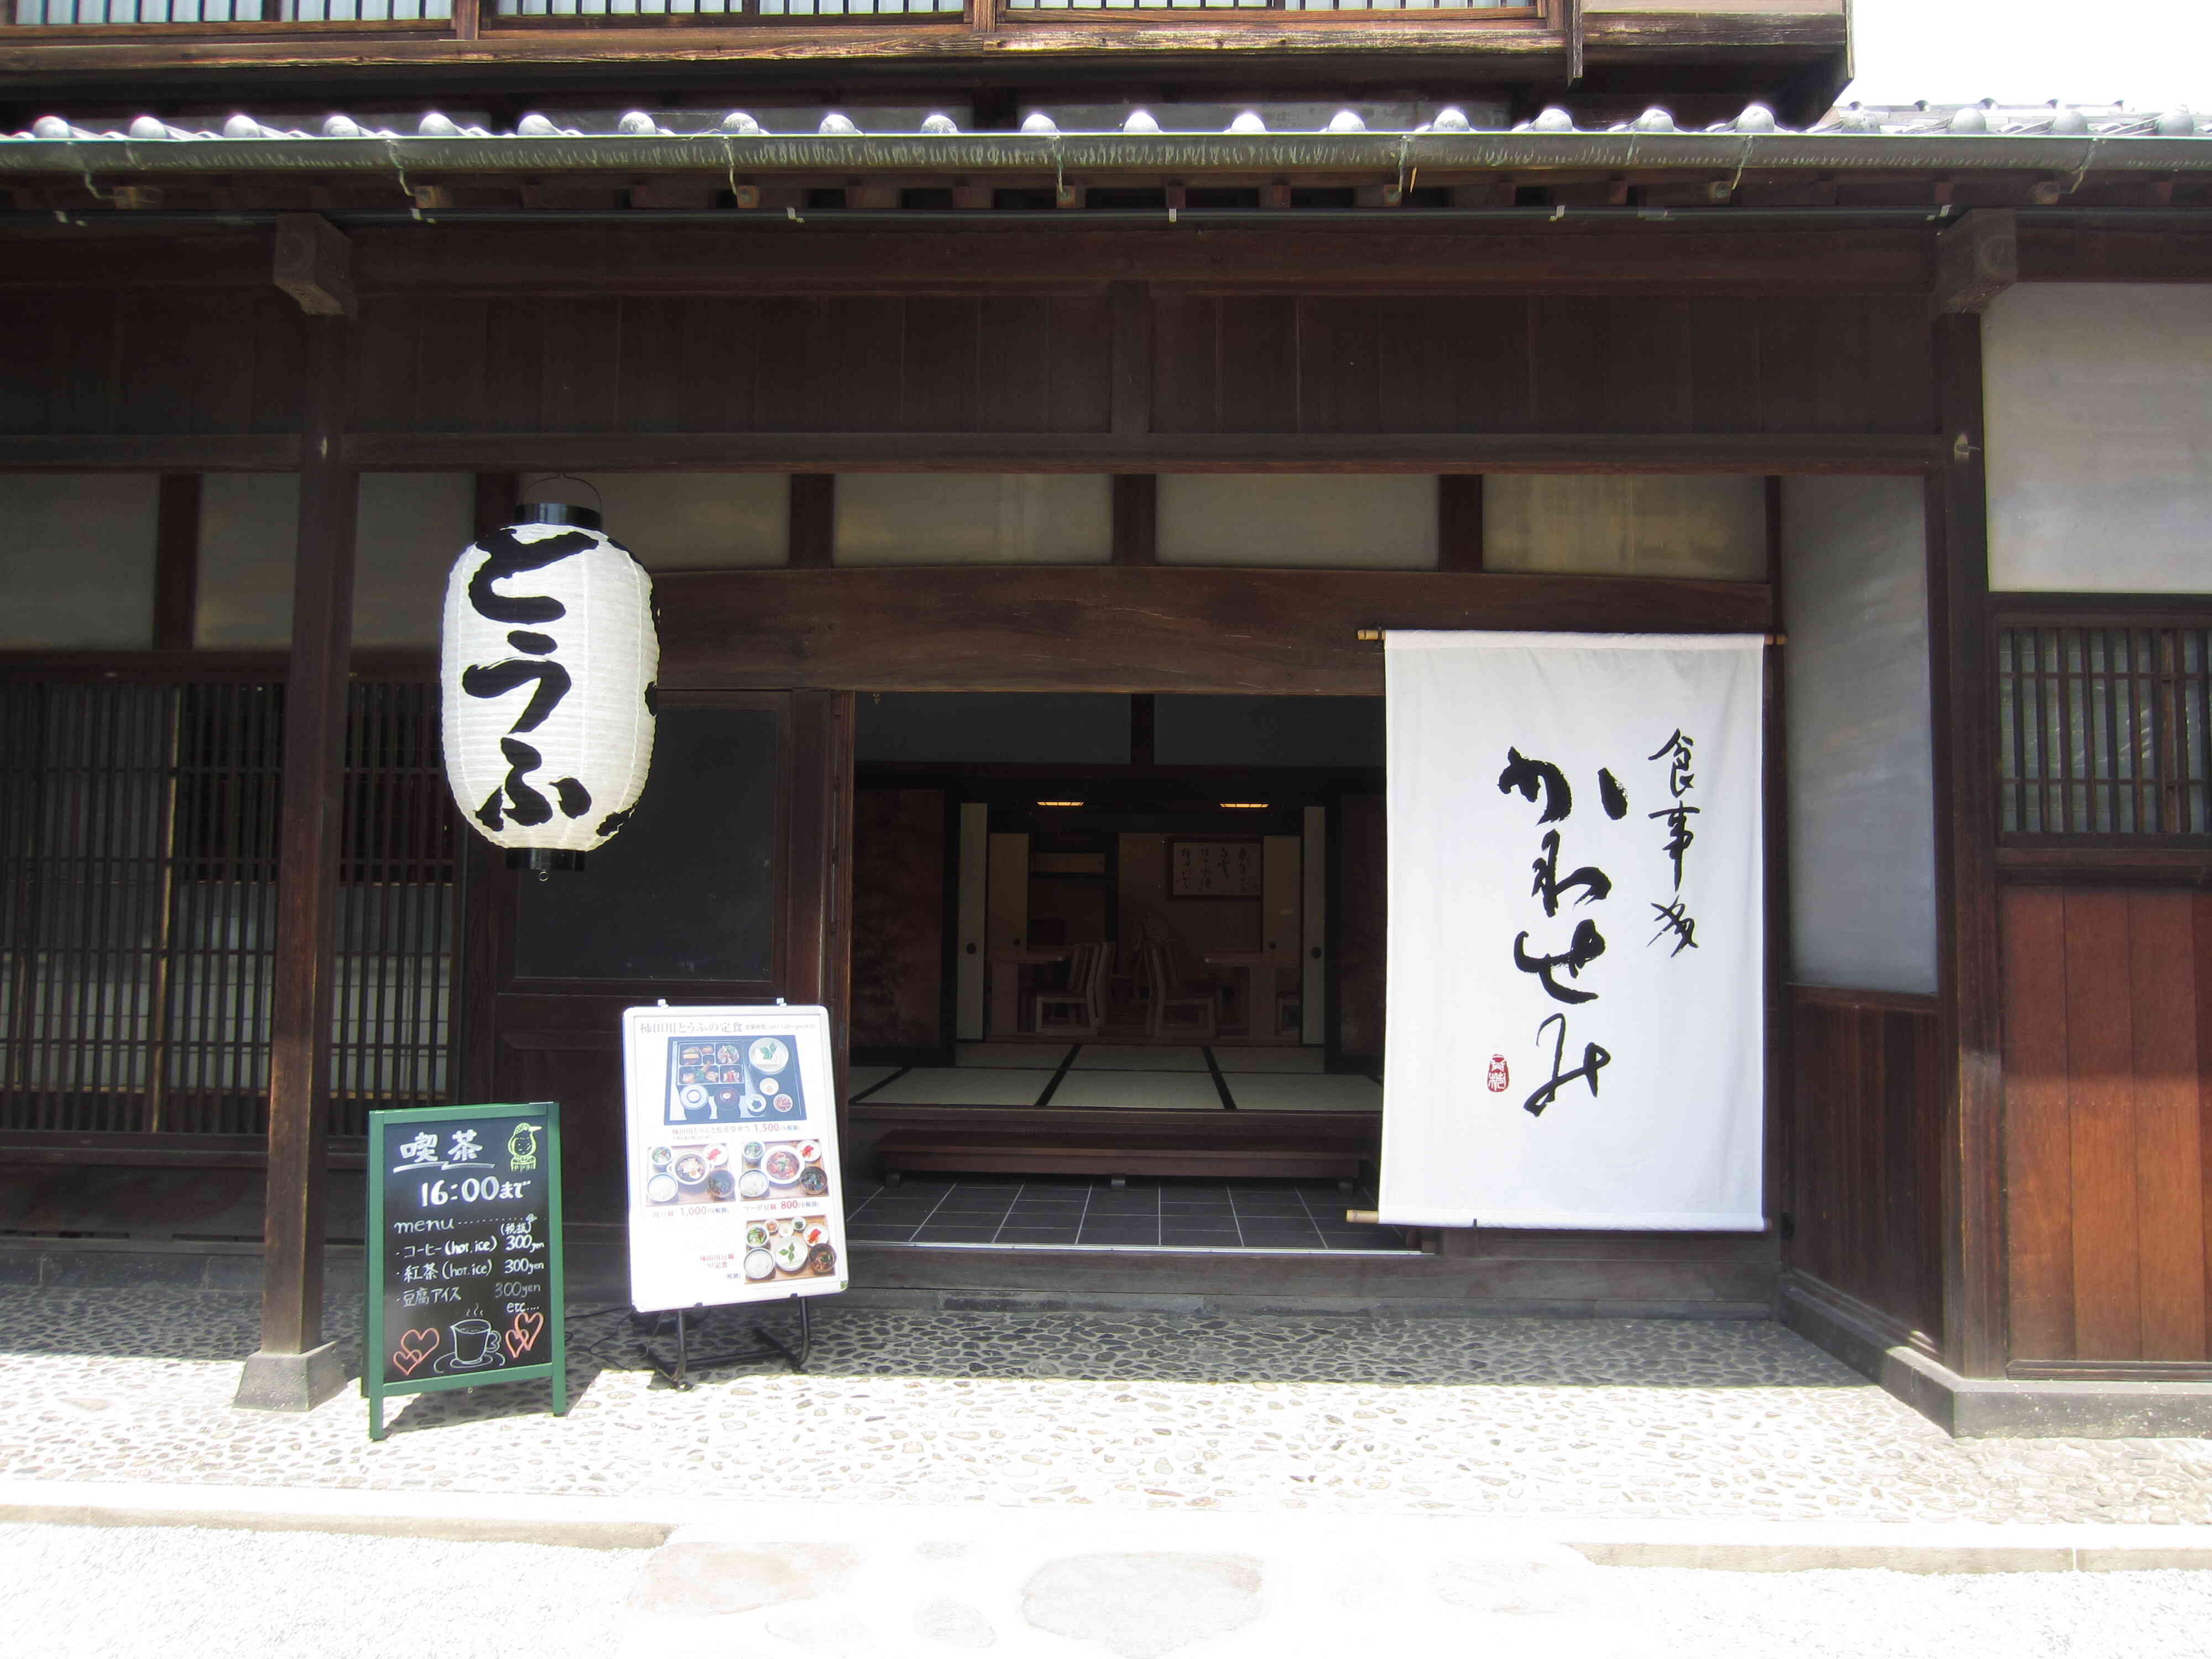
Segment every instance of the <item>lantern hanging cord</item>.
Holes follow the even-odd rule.
[[[604,498],[599,489],[588,480],[571,473],[559,472],[544,476],[524,486],[524,494],[545,485],[562,481],[573,482],[591,491],[594,498],[595,508],[604,515]]]

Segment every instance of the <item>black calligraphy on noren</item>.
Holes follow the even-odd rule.
[[[1599,1073],[1613,1060],[1610,1053],[1595,1042],[1584,1044],[1583,1065],[1569,1070],[1561,1070],[1566,1040],[1565,1015],[1554,1012],[1539,1024],[1537,1035],[1540,1042],[1546,1029],[1557,1024],[1549,1080],[1537,1088],[1523,1102],[1523,1109],[1532,1115],[1540,1117],[1565,1086],[1577,1080],[1586,1081],[1592,1099],[1599,1095]]]
[[[1571,888],[1582,889],[1577,902],[1586,904],[1604,899],[1611,893],[1611,880],[1603,872],[1592,866],[1579,866],[1563,878],[1557,873],[1560,837],[1558,830],[1547,831],[1541,842],[1544,853],[1531,865],[1536,878],[1531,892],[1542,900],[1547,917],[1557,916],[1559,892]]]
[[[1703,810],[1685,799],[1695,786],[1694,740],[1678,727],[1648,759],[1668,761],[1667,785],[1673,804],[1647,814],[1647,817],[1662,822],[1668,834],[1662,846],[1673,866],[1674,903],[1663,905],[1654,902],[1651,907],[1661,924],[1650,944],[1671,938],[1674,942],[1669,957],[1696,947],[1695,919],[1689,915],[1681,895],[1685,855],[1696,840],[1689,821]]]
[[[1566,951],[1553,955],[1530,957],[1525,949],[1529,935],[1525,930],[1516,938],[1513,949],[1515,966],[1522,971],[1536,975],[1549,995],[1559,1002],[1573,1005],[1593,1001],[1599,994],[1560,985],[1553,975],[1563,967],[1571,977],[1578,978],[1582,970],[1606,951],[1607,943],[1593,922],[1586,919],[1577,923]]]
[[[1562,771],[1552,763],[1522,756],[1517,748],[1509,748],[1508,763],[1499,775],[1498,787],[1501,794],[1517,790],[1526,800],[1534,803],[1541,792],[1545,805],[1538,821],[1540,824],[1562,821],[1571,813],[1573,800],[1571,787]]]

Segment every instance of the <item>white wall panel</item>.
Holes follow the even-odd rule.
[[[839,565],[1103,564],[1111,561],[1110,480],[1104,475],[1056,474],[1020,475],[888,473],[838,475],[836,489],[834,561]]]
[[[1799,477],[1784,481],[1782,589],[1788,642],[1784,653],[1792,977],[1799,982],[1858,989],[1930,994],[1936,988],[1934,821],[1923,485],[1911,478]]]
[[[158,482],[153,475],[0,475],[0,647],[143,648],[151,644]]]
[[[785,474],[649,473],[588,475],[586,481],[601,494],[606,533],[624,545],[648,571],[715,569],[781,565],[787,560],[789,481]],[[572,499],[591,506],[590,492],[575,493],[574,486],[554,483],[533,487],[531,499]]]
[[[1759,477],[1494,475],[1484,479],[1484,568],[1490,570],[1763,581],[1766,565],[1765,484]]]
[[[1158,477],[1158,559],[1160,564],[1355,568],[1434,568],[1437,562],[1437,480],[1426,475],[1170,474]]]
[[[1984,387],[1990,587],[1999,590],[2212,593],[2212,301],[2202,287],[2183,284],[2021,284],[2005,292],[1984,318]]]

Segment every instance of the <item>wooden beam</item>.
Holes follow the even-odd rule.
[[[835,474],[823,472],[795,472],[789,477],[787,562],[796,568],[828,568],[835,563]]]
[[[352,246],[347,237],[319,213],[282,212],[276,215],[273,246],[273,281],[311,315],[354,317],[358,304],[352,280]]]
[[[198,473],[164,474],[160,479],[157,510],[153,646],[158,651],[190,651],[194,642],[198,568],[202,479]]]
[[[1634,433],[1310,433],[1161,434],[1126,440],[1109,434],[1031,432],[990,433],[358,432],[343,440],[347,459],[362,470],[794,471],[827,467],[839,471],[1300,472],[1588,472],[1920,474],[1942,463],[1942,446],[1933,434],[1801,433],[1667,434]],[[0,470],[17,453],[40,453],[42,441],[0,439]],[[164,453],[155,440],[132,453],[150,458]]]
[[[1940,315],[1976,314],[1986,310],[1996,297],[2019,280],[2017,216],[2012,210],[1984,209],[1970,211],[1957,223],[1938,233],[1935,307]]]
[[[1382,685],[1382,653],[1355,638],[1362,627],[1766,632],[1771,610],[1765,585],[1457,573],[1310,571],[1101,566],[666,572],[655,580],[663,608],[661,685],[671,690],[795,689],[1379,695]]]
[[[434,293],[605,298],[611,294],[781,295],[1097,291],[1109,283],[1175,283],[1201,292],[1724,295],[1925,294],[1933,283],[1933,240],[1919,228],[1788,228],[1600,223],[1544,229],[1481,222],[1424,222],[1414,213],[1355,226],[1209,224],[1201,236],[1185,228],[944,227],[928,233],[729,215],[727,224],[440,224],[434,235],[391,227],[355,228],[355,283],[363,295]],[[43,286],[140,281],[113,257],[87,258],[65,245],[41,240],[39,263],[12,258],[3,268],[11,284],[36,271]]]
[[[121,471],[139,472],[289,471],[297,465],[299,438],[292,434],[17,434],[0,435],[0,471]]]
[[[479,539],[518,520],[521,479],[517,472],[478,472],[474,480],[473,534]]]
[[[1119,473],[1112,477],[1112,562],[1117,565],[1151,565],[1157,562],[1158,477],[1148,473]]]
[[[1483,568],[1485,528],[1483,482],[1481,474],[1445,474],[1437,478],[1438,547],[1438,569],[1451,571],[1480,571]]]
[[[1970,314],[1938,318],[1934,330],[1938,398],[1952,453],[1927,484],[1941,1039],[1946,1080],[1942,1179],[1943,1219],[1943,1358],[1958,1373],[1978,1377],[2003,1376],[2008,1342],[2002,1143],[2001,957],[1995,855],[1996,808],[1988,592],[1980,320]]]
[[[1583,79],[1584,69],[1585,27],[1583,15],[1583,0],[1557,0],[1561,14],[1561,26],[1566,52],[1566,82],[1572,88]]]
[[[349,403],[355,340],[351,324],[339,317],[315,317],[307,325],[306,423],[299,450],[300,496],[289,665],[286,685],[271,1032],[264,1301],[260,1349],[246,1364],[239,1404],[307,1410],[344,1383],[344,1365],[321,1333],[326,1183],[325,1149],[338,868],[342,836],[357,477],[339,441]]]

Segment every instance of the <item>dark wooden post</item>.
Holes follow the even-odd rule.
[[[291,645],[285,694],[276,936],[274,969],[263,1326],[260,1350],[246,1359],[235,1403],[265,1409],[309,1410],[345,1385],[346,1364],[321,1333],[325,1199],[325,1109],[329,1085],[335,921],[343,819],[357,475],[341,453],[351,374],[354,324],[342,315],[305,318],[307,345]]]
[[[2006,1283],[2002,1202],[1999,945],[1995,859],[1996,788],[1987,612],[1987,540],[1979,314],[1936,315],[1933,325],[1939,410],[1949,455],[1929,482],[1927,496],[1938,904],[1939,993],[1948,1076],[1942,1175],[1944,1201],[1943,1358],[1968,1377],[2002,1377],[2006,1357]]]

